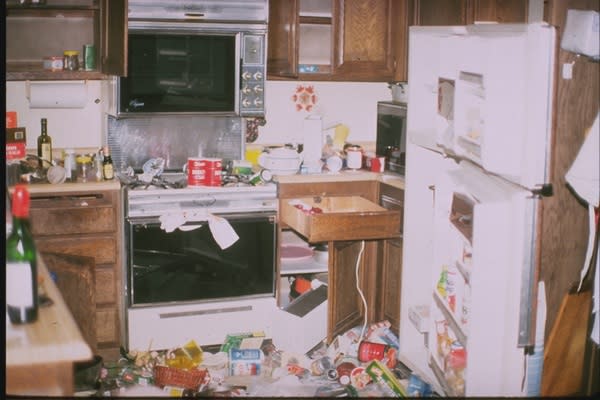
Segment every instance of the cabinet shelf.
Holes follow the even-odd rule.
[[[106,75],[98,71],[67,71],[69,70],[54,71],[44,70],[42,62],[6,62],[6,81],[27,80],[99,80],[104,79]]]

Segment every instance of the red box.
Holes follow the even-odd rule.
[[[16,128],[6,128],[6,159],[11,160],[24,158],[26,155],[26,129],[23,127]]]
[[[6,128],[17,128],[17,112],[15,111],[7,111],[6,114]]]

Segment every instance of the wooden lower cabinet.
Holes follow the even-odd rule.
[[[90,316],[89,321],[78,321],[80,326],[87,326],[92,322],[95,326],[93,330],[95,336],[87,340],[93,352],[107,359],[115,359],[119,358],[120,336],[120,283],[121,256],[120,252],[121,224],[120,190],[104,190],[100,191],[80,191],[31,193],[31,219],[32,231],[39,252],[77,256],[86,256],[92,259],[95,264],[93,275],[94,283],[91,288],[95,301],[87,311],[79,314]]]
[[[402,227],[403,223],[401,222],[401,229],[398,233],[398,237],[381,241],[378,251],[378,265],[380,265],[380,276],[377,289],[378,317],[381,320],[387,320],[390,322],[392,331],[397,335],[399,334],[400,314],[400,295],[401,285],[403,248]],[[380,195],[380,205],[390,210],[397,210],[401,212],[401,220],[403,222],[404,194],[404,190],[388,184],[381,183],[379,187]]]
[[[356,326],[366,323],[378,322],[382,317],[392,313],[399,319],[399,289],[396,292],[398,301],[393,304],[388,299],[395,295],[390,292],[395,290],[392,286],[383,289],[384,279],[391,280],[395,270],[381,265],[380,249],[390,240],[399,240],[393,237],[392,239],[350,240],[340,240],[328,241],[329,249],[328,282],[328,318],[327,341],[330,342],[337,336]],[[278,184],[280,202],[285,202],[292,198],[300,198],[314,196],[359,196],[379,205],[379,181],[362,181],[313,183],[292,183]],[[392,279],[399,288],[399,276]],[[389,290],[390,294],[382,295],[381,290]],[[397,325],[397,320],[391,322]],[[390,267],[397,264],[390,263]]]

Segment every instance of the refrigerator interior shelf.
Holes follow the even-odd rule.
[[[447,397],[460,397],[465,396],[454,392],[450,387],[446,379],[443,371],[436,358],[432,355],[430,359],[429,365],[438,381]]]
[[[445,300],[441,298],[439,294],[434,290],[433,297],[438,308],[442,313],[449,325],[449,327],[455,334],[458,341],[466,348],[467,344],[468,338],[461,325],[457,320],[453,312],[449,309]]]

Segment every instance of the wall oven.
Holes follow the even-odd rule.
[[[203,344],[217,344],[223,341],[227,333],[250,330],[266,331],[271,324],[268,318],[275,306],[275,286],[277,235],[276,204],[275,187],[191,187],[179,189],[125,189],[127,202],[124,230],[126,251],[125,277],[127,347],[131,349],[159,349],[175,347],[193,338]],[[212,216],[229,226],[238,238],[231,246],[222,248],[218,239],[224,226],[210,222]]]
[[[230,0],[212,1],[132,1],[128,5],[128,65],[126,77],[116,78],[116,116],[141,116],[145,114],[202,114],[253,117],[264,117],[264,90],[266,78],[266,40],[268,16],[268,0],[251,0],[244,2]]]

